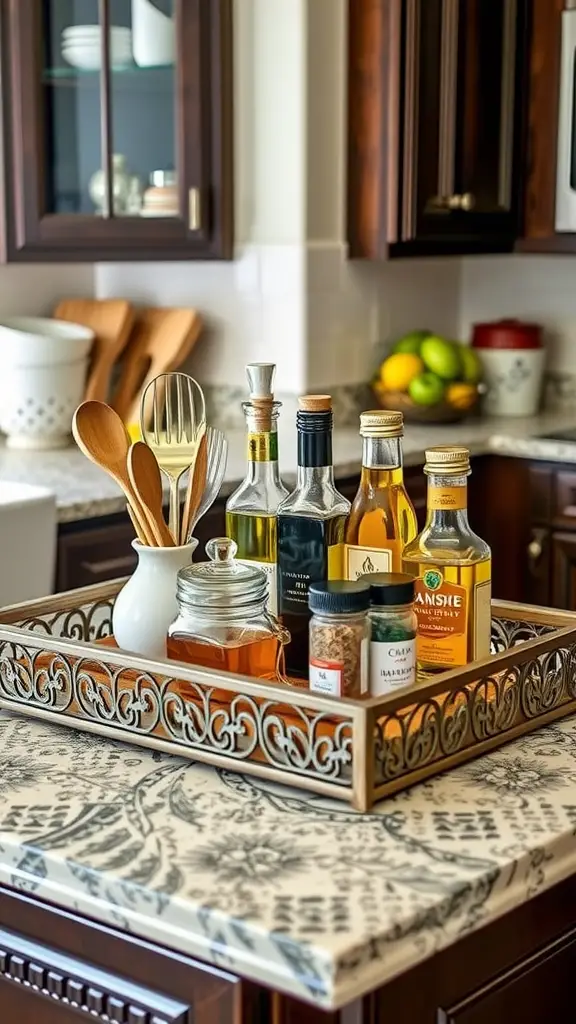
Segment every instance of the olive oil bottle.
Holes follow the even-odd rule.
[[[334,480],[332,454],[332,406],[330,396],[306,396],[300,398],[297,416],[298,446],[298,466],[296,488],[278,507],[278,547],[279,613],[292,638],[286,652],[287,672],[292,675],[303,676],[308,673],[308,627],[310,616],[308,605],[308,592],[310,583],[342,578],[342,555],[346,521],[350,508],[350,502],[336,490]]]
[[[237,545],[237,561],[258,565],[267,575],[269,583],[268,608],[275,615],[277,610],[277,507],[288,494],[279,476],[277,422],[281,403],[274,400],[273,387],[275,365],[268,363],[251,363],[246,369],[250,390],[250,399],[243,404],[247,428],[247,472],[244,480],[228,499],[226,506],[226,533]]]
[[[416,578],[415,608],[418,622],[417,649],[417,666],[419,670],[432,673],[463,666],[490,654],[491,616],[491,552],[487,544],[470,529],[467,513],[467,478],[470,473],[469,451],[461,446],[431,448],[427,450],[424,471],[428,477],[427,519],[423,532],[403,550],[403,570]]]
[[[403,548],[416,537],[418,530],[416,514],[404,484],[402,458],[403,417],[401,412],[381,410],[363,412],[360,417],[360,434],[363,439],[362,469],[359,488],[353,502],[346,530],[344,554],[344,579],[354,580],[365,574],[401,572]]]

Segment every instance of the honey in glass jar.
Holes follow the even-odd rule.
[[[215,538],[205,546],[209,561],[188,566],[178,573],[177,584],[178,617],[169,628],[168,653],[170,658],[218,671],[223,671],[278,682],[285,680],[284,647],[291,637],[266,607],[268,591],[266,573],[256,566],[236,561],[237,544],[227,538]]]

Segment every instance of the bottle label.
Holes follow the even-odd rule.
[[[312,692],[320,693],[325,695],[338,697],[342,696],[343,665],[339,662],[325,661],[318,659],[311,659],[309,665],[309,687]]]
[[[266,462],[277,461],[278,457],[278,437],[276,432],[260,432],[254,433],[250,432],[247,437],[247,444],[248,452],[247,457],[249,462]]]
[[[392,642],[379,642],[371,641],[370,646],[370,696],[381,696],[408,685],[414,685],[416,678],[416,639],[411,639]]]
[[[268,609],[271,614],[277,617],[278,610],[277,587],[277,564],[268,562],[262,562],[255,559],[251,559],[235,558],[237,563],[246,565],[250,567],[256,566],[265,572],[268,582]]]
[[[418,623],[417,654],[419,662],[448,667],[462,666],[468,663],[468,594],[465,587],[445,581],[440,568],[429,567],[415,582],[415,607]]]
[[[447,511],[456,510],[463,510],[467,508],[467,486],[456,486],[436,487],[428,486],[427,505],[429,510],[443,510]]]
[[[474,659],[477,660],[489,656],[490,652],[491,622],[491,579],[477,585],[474,590],[474,620],[475,624],[474,643]]]
[[[398,542],[391,541],[386,548],[375,548],[352,545],[344,545],[343,559],[344,563],[344,579],[355,581],[364,575],[374,573],[388,573],[399,569],[400,555]]]

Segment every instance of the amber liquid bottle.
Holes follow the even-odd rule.
[[[428,476],[428,509],[425,527],[416,540],[406,547],[403,558],[404,571],[417,578],[415,607],[418,623],[417,648],[417,666],[420,671],[432,673],[463,666],[490,654],[491,616],[491,552],[487,544],[471,530],[467,514],[467,478],[470,473],[469,452],[466,448],[453,446],[427,449],[424,471]]]
[[[308,626],[309,622],[308,593],[310,583],[342,578],[342,554],[346,520],[350,507],[349,501],[337,491],[334,481],[332,457],[332,409],[330,396],[305,396],[299,400],[300,406],[297,416],[298,442],[298,471],[296,488],[278,507],[278,582],[279,614],[292,639],[286,650],[287,671],[289,675],[305,677],[308,673]]]
[[[360,485],[352,505],[345,536],[344,561],[344,577],[352,581],[368,573],[397,572],[402,571],[402,554],[405,546],[416,537],[418,530],[415,510],[405,488],[403,477],[401,440],[403,433],[403,417],[400,412],[376,410],[362,413],[360,419],[360,434],[363,439],[363,452]]]

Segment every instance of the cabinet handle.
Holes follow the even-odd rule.
[[[128,555],[94,562],[92,561],[84,561],[80,564],[84,570],[95,576],[117,572],[132,571],[136,564],[137,560],[134,555]]]
[[[459,210],[464,212],[468,212],[474,209],[476,203],[476,199],[473,193],[466,193],[462,194],[455,194],[447,196],[438,196],[431,198],[428,205],[433,211],[444,212],[455,210]]]
[[[535,575],[537,571],[539,561],[543,554],[544,546],[545,530],[533,529],[532,534],[532,538],[527,547],[527,551],[529,564],[529,569],[531,574]]]
[[[189,228],[190,231],[197,231],[201,229],[201,201],[200,188],[194,187],[189,190],[188,198]]]

